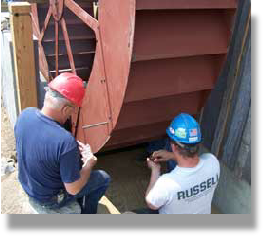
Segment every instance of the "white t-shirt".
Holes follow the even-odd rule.
[[[190,168],[180,167],[176,166],[174,170],[159,177],[155,184],[149,193],[147,197],[148,202],[154,206],[159,208],[159,214],[211,214],[211,204],[214,192],[218,182],[220,174],[220,169],[219,162],[213,154],[209,153],[205,153],[200,156],[200,160],[196,167]]]

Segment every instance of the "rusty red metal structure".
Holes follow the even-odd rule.
[[[48,81],[61,72],[70,71],[75,73],[88,82],[84,102],[78,113],[72,115],[72,131],[78,140],[90,144],[94,152],[104,149],[116,148],[131,145],[161,137],[165,134],[165,129],[175,115],[181,112],[185,112],[196,115],[204,105],[209,94],[213,88],[219,75],[227,54],[232,31],[232,26],[237,6],[237,0],[124,0],[100,0],[95,2],[90,0],[51,0],[46,4],[32,4],[33,26],[34,32],[39,40],[40,68],[43,75]]]

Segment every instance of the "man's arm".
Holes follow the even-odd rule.
[[[91,159],[90,158],[87,162],[85,166],[81,169],[80,173],[80,177],[77,181],[70,183],[64,183],[64,185],[66,189],[69,194],[74,195],[78,194],[85,185],[87,182],[90,176],[91,172],[93,168],[96,163],[96,157],[95,157]]]
[[[145,200],[146,202],[148,207],[153,210],[156,210],[160,208],[158,207],[156,207],[151,204],[147,197],[149,193],[155,184],[158,179],[160,175],[160,165],[154,162],[149,159],[147,159],[148,166],[151,170],[151,176],[149,184],[147,190],[146,189]]]
[[[97,161],[97,159],[93,154],[89,145],[90,144],[86,144],[86,145],[80,142],[78,142],[79,144],[79,149],[81,153],[83,162],[84,162],[83,166],[80,172],[80,177],[77,181],[70,183],[64,183],[66,189],[69,194],[73,195],[77,195],[85,185],[87,182],[90,176],[92,170]]]
[[[159,151],[155,151],[152,155],[154,161],[157,162],[167,161],[173,159],[174,159],[175,156],[174,153],[166,150],[157,150]]]

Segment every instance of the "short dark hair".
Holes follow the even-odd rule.
[[[195,143],[191,144],[183,143],[176,142],[171,139],[170,138],[170,142],[175,145],[178,149],[180,155],[181,155],[185,158],[192,158],[197,155],[199,150],[200,144],[201,143]]]

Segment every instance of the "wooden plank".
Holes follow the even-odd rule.
[[[104,196],[100,199],[99,203],[105,206],[108,210],[110,214],[121,214],[119,210],[117,208],[106,196]]]
[[[35,70],[35,62],[33,42],[32,24],[30,15],[31,7],[29,3],[25,2],[14,2],[9,4],[10,20],[11,30],[13,43],[14,57],[15,68],[17,88],[19,113],[25,108],[28,107],[37,107],[38,105],[37,90]]]
[[[9,5],[9,12],[14,15],[22,15],[26,14],[24,15],[30,14],[31,10],[31,6],[30,4],[26,4],[26,2],[16,2],[15,4],[11,3],[13,4]]]

